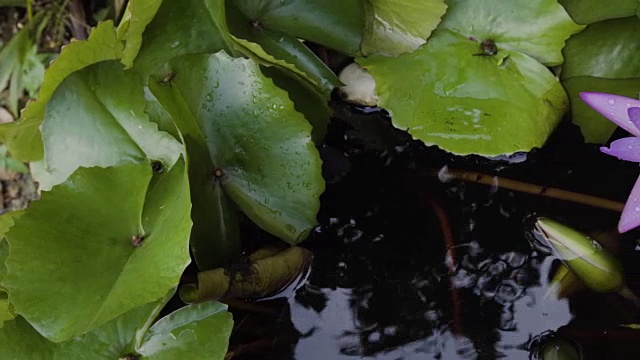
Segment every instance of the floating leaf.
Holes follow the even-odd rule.
[[[123,45],[118,41],[111,20],[99,24],[91,33],[88,40],[73,42],[64,47],[60,55],[45,72],[44,82],[40,90],[37,101],[30,101],[18,121],[6,124],[0,125],[0,139],[9,146],[11,154],[17,159],[24,162],[36,161],[43,158],[43,147],[39,128],[44,118],[45,106],[55,90],[62,81],[72,73],[97,62],[121,58]]]
[[[46,176],[39,170],[37,175],[41,189],[46,190],[63,181],[79,167],[99,166],[104,167],[116,165],[125,162],[151,160],[161,161],[168,170],[175,163],[182,152],[183,146],[170,134],[158,131],[157,125],[149,121],[149,117],[145,111],[147,104],[144,94],[142,80],[134,74],[123,71],[122,64],[113,61],[96,64],[70,75],[58,88],[48,103],[45,118],[41,128],[45,152],[44,163]]]
[[[145,359],[174,359],[186,357],[193,360],[223,359],[226,352],[228,339],[232,323],[230,314],[225,311],[226,307],[220,303],[211,302],[185,307],[161,319],[151,327],[153,322],[173,291],[160,300],[132,309],[123,315],[88,333],[63,343],[50,342],[36,331],[21,316],[7,323],[6,327],[0,330],[0,359],[81,359],[104,360],[124,359],[142,353]]]
[[[364,0],[366,19],[365,29],[361,46],[363,55],[378,54],[394,56],[413,51],[426,42],[426,40],[439,23],[446,10],[447,6],[443,0],[416,0],[412,1],[392,0]]]
[[[562,82],[570,96],[572,112],[572,121],[579,126],[587,142],[600,143],[606,142],[616,128],[615,124],[607,120],[579,99],[579,93],[584,91],[609,93],[637,99],[640,88],[640,64],[636,61],[640,56],[640,21],[636,16],[623,19],[609,20],[590,25],[582,32],[570,38],[563,52],[566,60],[561,73]]]
[[[447,0],[449,6],[440,26],[464,37],[472,37],[481,41],[489,39],[494,42],[499,50],[508,50],[528,55],[548,66],[558,65],[562,63],[563,59],[561,51],[567,38],[585,28],[574,23],[562,7],[554,0],[517,0],[513,1],[491,0],[479,0],[475,1],[459,0]]]
[[[229,51],[228,36],[224,15],[224,0],[193,0],[191,1],[163,1],[155,16],[146,28],[143,34],[143,42],[134,64],[134,69],[142,74],[144,79],[163,64],[175,57],[187,54],[212,53],[221,50]],[[155,81],[162,81],[163,75]]]
[[[3,283],[8,290],[16,312],[26,318],[42,335],[55,342],[67,340],[96,328],[137,306],[159,299],[174,287],[189,261],[188,242],[190,232],[188,187],[183,160],[179,161],[173,168],[151,183],[151,167],[149,163],[123,165],[107,168],[80,168],[66,182],[43,194],[6,234],[12,252],[7,264],[8,273]]]
[[[230,222],[220,226],[215,219],[227,219],[227,212],[233,210],[230,199],[252,220],[262,228],[290,243],[302,241],[316,222],[315,217],[319,207],[319,195],[325,189],[321,174],[321,161],[310,136],[311,127],[301,114],[296,112],[286,92],[278,88],[260,72],[258,65],[249,60],[232,58],[221,52],[214,55],[197,55],[181,57],[170,62],[171,72],[176,73],[170,86],[150,83],[152,91],[170,113],[184,137],[190,158],[190,176],[193,194],[194,229],[192,243],[195,258],[202,270],[224,266],[224,260],[228,261],[229,247],[239,248],[223,235],[222,228],[237,228],[237,224]]]
[[[186,285],[180,289],[181,298],[187,303],[198,302],[208,299],[218,300],[222,298],[263,298],[279,292],[305,274],[309,268],[312,256],[308,250],[296,246],[280,251],[274,248],[261,249],[255,253],[235,270],[219,268],[198,273],[198,284]]]
[[[192,305],[179,309],[160,320],[152,326],[146,334],[142,345],[135,350],[146,359],[153,360],[171,360],[183,358],[194,360],[224,360],[227,350],[229,337],[233,327],[232,315],[226,311],[226,305],[211,301],[199,304]]]
[[[315,87],[328,98],[332,89],[341,84],[335,74],[307,47],[295,37],[282,32],[266,29],[247,18],[236,8],[237,2],[233,2],[227,9],[230,31],[235,35],[234,40],[240,45],[259,58],[269,64],[275,65],[292,72],[306,80]]]
[[[624,285],[624,279],[620,263],[594,240],[583,234],[571,228],[552,219],[542,217],[537,219],[534,226],[536,233],[549,243],[554,253],[566,266],[576,276],[588,287],[597,292],[610,292],[620,290]]]
[[[522,0],[507,2],[494,0],[464,1],[448,1],[449,8],[442,22],[427,44],[414,52],[394,58],[378,56],[357,60],[376,78],[376,92],[380,99],[379,105],[390,112],[395,126],[406,131],[429,145],[435,144],[448,151],[458,154],[477,154],[491,156],[529,150],[542,145],[564,113],[567,106],[566,94],[553,75],[540,61],[547,65],[558,64],[563,60],[560,51],[568,35],[580,30],[557,3],[551,0],[528,1]],[[534,23],[527,20],[534,17],[538,20]]]
[[[142,33],[157,13],[158,9],[163,1],[161,0],[137,0],[129,3],[127,7],[128,16],[127,20],[126,33],[119,36],[120,40],[125,41],[125,46],[122,57],[122,62],[128,68],[132,66],[133,62],[139,51],[142,44]]]
[[[608,1],[596,0],[557,0],[566,10],[576,23],[581,24],[590,24],[604,20],[624,17],[635,16],[640,4],[637,0],[612,0]]]
[[[311,41],[342,52],[349,55],[354,55],[359,52],[362,39],[362,31],[364,27],[364,5],[362,0],[235,0],[231,1],[227,0],[227,4],[232,3],[239,9],[250,22],[266,30],[284,33],[294,37]]]
[[[396,127],[405,130],[428,145],[436,145],[450,152],[458,154],[477,154],[491,156],[529,150],[543,145],[546,139],[560,120],[568,104],[565,92],[548,69],[529,56],[507,50],[501,51],[502,64],[494,57],[474,56],[480,49],[477,43],[443,29],[434,34],[428,45],[412,53],[393,58],[374,56],[358,61],[376,78],[376,92],[380,99],[379,106],[388,110]]]

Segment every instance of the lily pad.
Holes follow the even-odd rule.
[[[640,56],[640,20],[636,16],[622,19],[608,20],[590,25],[582,32],[570,38],[563,52],[566,60],[561,75],[562,82],[571,98],[572,121],[579,126],[587,142],[598,143],[605,143],[615,130],[616,125],[607,120],[580,100],[579,93],[585,91],[595,91],[609,93],[633,98],[637,98],[640,87],[640,64],[636,61]]]
[[[477,154],[489,156],[525,151],[541,146],[564,114],[568,104],[566,94],[551,72],[544,65],[559,64],[562,60],[561,49],[566,38],[583,28],[573,23],[561,6],[551,0],[528,1],[522,0],[507,2],[492,0],[466,1],[451,0],[445,17],[426,45],[412,53],[393,58],[374,56],[357,61],[374,76],[377,85],[376,92],[380,99],[379,105],[391,113],[394,125],[430,145],[435,144],[448,151],[458,154]],[[536,17],[535,23],[525,20]]]
[[[406,52],[414,51],[420,46],[424,44],[431,33],[438,25],[447,8],[444,0],[415,0],[411,1],[401,0],[364,0],[366,18],[365,29],[361,46],[362,54],[366,56],[374,53],[389,56],[396,56]]]
[[[211,53],[221,50],[230,51],[228,33],[225,21],[224,0],[192,0],[190,1],[163,1],[155,16],[145,29],[142,38],[142,44],[134,64],[134,69],[141,74],[145,79],[160,66],[172,58],[186,54]],[[164,76],[154,80],[160,82]]]
[[[135,350],[146,359],[153,360],[172,360],[182,358],[186,358],[194,360],[221,360],[225,358],[228,346],[228,340],[233,327],[232,315],[226,311],[226,305],[213,301],[206,302],[181,308],[161,319],[152,326],[146,334],[142,345]]]
[[[129,68],[133,65],[133,61],[137,55],[142,43],[142,33],[157,13],[158,9],[163,1],[161,0],[137,0],[128,4],[127,9],[128,14],[125,34],[119,35],[120,40],[125,41],[125,46],[121,62]]]
[[[639,0],[612,0],[608,1],[596,0],[557,0],[566,10],[576,23],[583,24],[589,24],[609,19],[627,17],[635,15],[640,5]]]
[[[214,302],[185,307],[161,319],[151,327],[152,323],[168,299],[166,296],[161,300],[138,307],[86,334],[63,343],[52,343],[42,336],[21,317],[7,323],[6,328],[0,330],[0,358],[7,359],[81,359],[104,360],[123,359],[129,356],[138,356],[142,353],[145,359],[173,359],[187,357],[194,360],[224,359],[232,323],[231,316],[224,305]],[[167,334],[172,329],[177,336]],[[195,339],[204,340],[199,342]]]
[[[159,131],[156,124],[149,121],[149,116],[145,111],[147,104],[144,94],[142,80],[134,73],[125,72],[122,65],[114,60],[96,64],[70,75],[58,88],[47,104],[45,118],[41,128],[45,151],[44,170],[49,174],[43,174],[39,170],[37,177],[42,190],[49,190],[52,186],[62,182],[79,167],[99,166],[104,167],[111,166],[126,162],[140,162],[148,159],[162,162],[167,170],[175,163],[183,150],[183,146],[170,134]]]
[[[452,153],[492,156],[530,150],[535,147],[542,146],[564,113],[568,104],[565,92],[550,71],[536,60],[524,54],[507,50],[501,51],[501,63],[493,56],[473,56],[480,50],[477,43],[447,30],[442,30],[435,33],[428,44],[415,52],[392,59],[378,56],[358,60],[374,77],[377,83],[376,92],[380,98],[379,105],[389,111],[395,126],[408,132],[428,145],[436,145]]]
[[[311,41],[342,52],[349,55],[355,55],[359,53],[364,25],[364,5],[362,0],[245,0],[227,0],[227,4],[233,3],[249,21],[263,29],[286,34],[295,37]]]
[[[184,163],[182,160],[152,183],[150,163],[128,164],[106,168],[80,168],[64,183],[43,194],[16,223],[6,235],[11,247],[11,255],[6,263],[8,272],[3,284],[8,291],[16,312],[26,318],[36,330],[51,341],[61,342],[86,333],[138,306],[159,299],[177,284],[182,272],[189,262],[188,242],[191,225],[189,218],[190,203]]]
[[[268,64],[275,65],[293,72],[309,82],[328,98],[332,89],[341,84],[334,73],[306,46],[294,36],[278,31],[266,29],[250,19],[245,17],[237,8],[238,3],[234,2],[226,8],[229,23],[229,27],[235,41],[249,52]]]
[[[232,214],[236,206],[260,227],[290,243],[297,243],[303,240],[316,222],[315,216],[319,208],[319,196],[324,189],[319,155],[310,137],[311,127],[302,115],[296,111],[286,92],[277,87],[261,73],[258,65],[249,60],[232,58],[222,52],[212,55],[195,55],[178,58],[170,62],[170,71],[175,74],[170,86],[150,83],[151,90],[172,116],[184,137],[190,160],[190,174],[193,203],[194,227],[192,245],[198,266],[203,270],[224,266],[223,259],[228,261],[229,247],[238,248],[237,240],[226,237],[223,228],[236,229],[237,225]],[[216,223],[223,219],[231,220],[222,224]]]
[[[56,89],[64,79],[72,73],[90,65],[107,60],[118,59],[122,56],[123,46],[117,39],[115,30],[111,21],[107,21],[99,24],[91,33],[87,41],[75,41],[64,47],[60,55],[46,71],[44,81],[38,96],[38,100],[29,102],[18,121],[6,124],[0,125],[0,138],[3,143],[7,144],[13,157],[24,162],[36,161],[42,159],[44,151],[39,128],[44,118],[45,106]]]

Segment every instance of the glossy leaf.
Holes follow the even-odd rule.
[[[221,253],[229,250],[217,243],[222,239],[211,238],[212,220],[226,216],[213,194],[218,187],[252,220],[262,228],[290,243],[302,241],[316,222],[315,217],[319,207],[319,195],[324,189],[319,155],[310,138],[311,127],[301,114],[296,112],[286,92],[278,88],[260,72],[259,67],[250,60],[232,58],[221,52],[214,55],[185,56],[170,62],[171,70],[175,75],[170,86],[151,83],[151,89],[172,116],[184,137],[191,161],[190,170],[194,204],[194,223],[193,245],[198,266],[203,270],[220,267]]]
[[[440,26],[467,38],[474,38],[480,41],[490,39],[494,41],[499,50],[506,50],[523,53],[536,59],[545,65],[549,66],[562,64],[563,59],[561,51],[567,38],[585,28],[574,23],[564,9],[556,0],[516,0],[512,1],[494,0],[478,0],[474,1],[460,0],[447,0],[449,6]]]
[[[448,30],[438,30],[432,37],[427,45],[412,53],[393,58],[374,56],[357,61],[373,75],[377,82],[376,92],[380,99],[379,105],[390,112],[395,126],[408,132],[428,145],[436,145],[450,152],[458,154],[477,154],[491,156],[530,150],[543,144],[563,115],[568,104],[566,94],[551,72],[544,66],[530,56],[509,50],[500,50],[495,56],[474,56],[481,50],[477,42]]]
[[[365,29],[361,46],[363,55],[369,55],[375,53],[390,56],[394,56],[413,51],[426,42],[426,40],[439,23],[447,8],[444,0],[416,0],[412,1],[392,0],[364,0],[366,18]]]
[[[187,54],[212,53],[223,49],[229,51],[228,37],[224,15],[224,0],[193,0],[191,1],[163,1],[155,16],[146,28],[142,38],[142,45],[134,64],[134,69],[146,77],[172,58]],[[166,73],[154,80],[160,83],[164,77]]]
[[[45,106],[55,90],[62,81],[72,73],[90,65],[106,60],[119,59],[122,55],[123,45],[116,39],[116,34],[111,21],[107,21],[99,24],[91,33],[88,40],[73,42],[64,47],[60,55],[45,72],[44,82],[38,96],[38,100],[29,102],[18,121],[6,124],[0,125],[0,138],[2,142],[8,145],[12,156],[23,162],[36,161],[43,158],[43,147],[39,128],[44,118]]]
[[[145,111],[147,104],[144,94],[142,80],[134,74],[123,71],[121,63],[110,61],[97,64],[70,75],[58,88],[47,104],[45,118],[41,128],[45,151],[44,169],[48,174],[37,173],[41,189],[46,190],[63,181],[79,167],[101,166],[105,167],[133,161],[158,160],[168,169],[176,162],[184,147],[170,134],[158,131],[156,124],[149,121],[149,117]]]
[[[218,300],[222,298],[262,298],[276,294],[306,274],[309,268],[312,257],[311,252],[303,248],[295,246],[279,251],[274,248],[260,249],[247,260],[243,268],[235,272],[221,268],[205,271],[198,273],[198,283],[183,286],[180,290],[181,297],[186,303],[199,302],[208,299]]]
[[[64,341],[85,333],[140,305],[159,299],[174,287],[189,261],[188,242],[191,225],[188,212],[190,205],[184,163],[180,160],[173,168],[151,183],[150,163],[130,164],[107,168],[80,168],[66,182],[43,194],[7,233],[12,255],[7,262],[8,275],[3,282],[17,313],[25,317],[42,335],[55,342]],[[135,246],[135,236],[140,236],[139,246]]]
[[[246,18],[263,28],[270,31],[281,32],[299,38],[311,41],[342,52],[349,55],[354,55],[359,53],[364,25],[364,7],[363,0],[249,0],[227,0],[227,4],[234,3]]]
[[[122,62],[128,68],[132,66],[134,60],[138,53],[142,44],[142,34],[147,26],[155,16],[163,0],[137,0],[129,3],[127,10],[129,15],[127,21],[126,32],[123,36],[119,36],[120,40],[125,41],[125,46],[122,58]]]
[[[563,83],[571,99],[572,121],[579,126],[587,142],[604,143],[611,135],[615,129],[615,125],[596,112],[579,99],[579,93],[585,91],[610,93],[637,99],[640,88],[640,64],[636,61],[640,56],[640,19],[633,17],[622,19],[610,20],[590,25],[582,32],[570,38],[563,52],[566,60],[561,75]]]
[[[41,335],[21,317],[7,323],[7,328],[0,330],[0,359],[22,359],[26,360],[47,359],[80,359],[105,360],[122,359],[127,356],[135,353],[135,341],[139,332],[145,333],[168,299],[174,292],[172,291],[160,301],[149,303],[131,310],[123,315],[88,333],[63,343],[54,343],[49,341]]]
[[[229,337],[233,327],[232,315],[226,311],[226,305],[211,301],[199,304],[192,305],[179,309],[156,322],[145,335],[144,342],[136,351],[146,359],[153,360],[171,360],[184,358],[194,360],[224,360],[227,350]]]
[[[234,35],[236,42],[252,54],[269,64],[275,65],[293,72],[309,82],[328,98],[332,89],[340,84],[335,74],[306,46],[295,37],[282,32],[266,29],[247,18],[236,8],[237,2],[233,2],[227,8],[230,30]]]
[[[608,1],[596,0],[557,0],[566,10],[576,23],[583,24],[590,24],[604,20],[625,17],[634,16],[640,5],[639,0],[612,0]]]
[[[312,138],[315,143],[322,143],[325,136],[332,112],[325,97],[317,91],[307,82],[301,79],[297,76],[280,68],[263,66],[261,69],[263,73],[273,81],[276,86],[287,91],[294,104],[295,110],[303,114],[312,126]]]

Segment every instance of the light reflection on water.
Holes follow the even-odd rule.
[[[466,277],[468,281],[456,282],[457,291],[465,291],[462,306],[466,305],[468,296],[475,297],[478,313],[471,322],[462,318],[462,334],[452,334],[454,320],[448,314],[450,304],[436,304],[436,300],[424,299],[422,309],[413,308],[411,314],[398,314],[396,324],[389,323],[389,314],[381,314],[378,323],[367,305],[380,293],[345,288],[329,289],[315,289],[311,283],[300,291],[314,292],[326,299],[325,306],[318,312],[291,297],[290,302],[292,323],[300,333],[310,335],[301,337],[295,348],[296,359],[352,359],[356,358],[381,359],[467,359],[504,357],[508,359],[529,359],[528,344],[532,338],[548,330],[554,330],[569,323],[572,317],[567,299],[557,300],[553,294],[548,294],[548,275],[554,258],[544,256],[540,263],[535,256],[522,265],[522,259],[530,256],[513,252],[496,257],[482,260],[479,264],[470,264],[466,253],[461,257],[468,261],[466,269],[461,263],[454,278]],[[528,277],[526,284],[516,285],[517,281],[505,275],[515,273],[504,258],[515,259],[515,265],[520,265],[520,269],[526,268]],[[492,288],[500,289],[504,285],[520,287],[501,296],[501,291],[488,291]],[[497,332],[491,336],[495,343],[480,344],[485,336],[482,331]],[[413,328],[405,329],[404,323],[407,317],[411,318]],[[493,330],[478,323],[496,323]],[[448,276],[436,278],[430,280],[448,281]],[[479,265],[484,269],[474,273],[472,268]],[[420,322],[424,331],[420,333],[415,328]],[[494,348],[495,353],[487,354],[487,346]],[[491,313],[481,314],[487,308],[494,309]],[[500,313],[498,322],[494,319],[496,312]],[[479,332],[472,327],[487,328]],[[417,299],[398,299],[412,302]],[[467,314],[471,310],[467,309],[462,313]],[[506,267],[497,265],[507,263]],[[432,284],[434,292],[437,287]]]

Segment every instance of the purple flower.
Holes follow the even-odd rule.
[[[633,137],[622,138],[611,143],[609,148],[605,147],[599,148],[602,152],[620,159],[640,163],[640,100],[610,94],[591,92],[582,92],[580,95],[581,99],[591,107],[607,118],[633,135]],[[622,213],[618,226],[618,230],[622,233],[640,226],[640,176],[634,186],[628,198]]]

